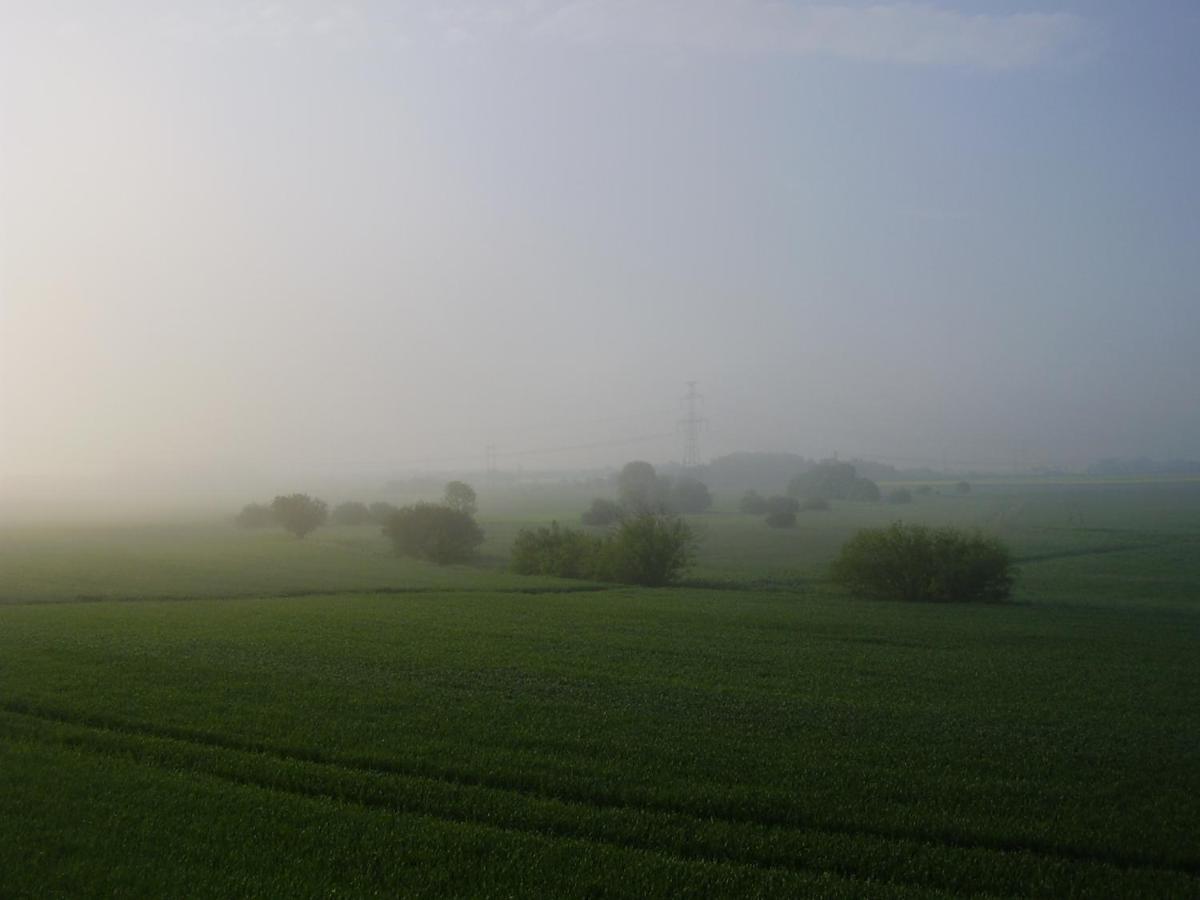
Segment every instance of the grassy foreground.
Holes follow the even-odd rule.
[[[1088,511],[1093,524],[1063,526],[1051,499],[980,498],[905,512],[932,520],[985,520],[997,506],[1014,512],[1004,526],[1024,560],[1019,602],[1001,606],[906,606],[840,597],[819,579],[823,548],[881,508],[841,510],[787,534],[765,534],[739,515],[713,515],[697,586],[658,591],[524,581],[488,568],[440,570],[389,560],[370,533],[331,532],[313,543],[209,530],[153,539],[95,533],[89,538],[99,574],[89,589],[78,535],[9,535],[0,556],[0,895],[385,896],[1200,896],[1200,606],[1200,557],[1194,551],[1200,510],[1164,503],[1138,520],[1139,500],[1113,496]],[[315,554],[329,594],[248,597],[239,584],[291,594],[303,587],[285,560]],[[747,562],[741,546],[777,548]]]

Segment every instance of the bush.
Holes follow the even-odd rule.
[[[743,496],[739,504],[740,511],[747,514],[756,515],[760,515],[765,514],[768,510],[768,500],[753,490],[749,490]]]
[[[671,507],[675,512],[695,514],[706,512],[713,505],[713,498],[707,486],[697,479],[689,477],[681,477],[675,481],[671,494]]]
[[[881,491],[875,482],[867,478],[859,477],[851,484],[845,499],[856,501],[877,502],[881,499]]]
[[[302,538],[326,521],[328,514],[327,506],[324,501],[302,494],[276,496],[271,507],[275,519],[298,538]]]
[[[471,557],[483,540],[483,532],[470,515],[444,505],[424,503],[395,510],[387,521],[382,531],[392,542],[396,555],[411,556],[441,564],[465,561]]]
[[[452,509],[473,516],[477,510],[477,496],[475,490],[467,483],[455,480],[447,483],[444,490],[443,504]]]
[[[913,502],[913,495],[911,491],[905,488],[900,488],[890,491],[887,497],[887,502],[893,504],[905,504]]]
[[[525,529],[521,530],[514,541],[511,561],[513,570],[519,574],[536,575],[549,575],[568,578],[588,579],[597,577],[599,556],[605,539],[577,531],[561,527],[554,521],[549,528]]]
[[[855,591],[874,598],[934,602],[997,602],[1010,596],[1014,573],[1010,552],[998,539],[951,528],[932,529],[924,526],[896,523],[886,528],[862,530],[843,546],[832,567],[834,580]]]
[[[369,508],[363,502],[349,501],[340,504],[332,510],[332,518],[335,523],[342,525],[361,525],[370,523],[373,519]]]
[[[796,515],[800,505],[799,501],[792,497],[784,496],[773,496],[767,502],[767,513],[765,521],[768,526],[776,528],[786,528],[793,527],[796,523]]]
[[[631,461],[624,466],[618,476],[617,483],[621,505],[627,510],[634,513],[646,512],[656,508],[661,504],[661,489],[655,468],[650,463],[643,461]]]
[[[623,515],[621,506],[615,502],[602,498],[595,498],[590,508],[581,515],[582,524],[590,526],[607,526],[618,522]]]
[[[811,498],[800,503],[799,508],[802,511],[829,511],[831,507],[829,501],[823,498]]]
[[[264,504],[250,503],[243,507],[234,520],[236,525],[245,528],[258,528],[267,527],[277,524],[273,508]]]
[[[391,503],[383,502],[376,502],[369,505],[369,510],[372,522],[379,525],[386,525],[389,520],[400,508]]]
[[[658,586],[675,582],[688,569],[694,560],[695,536],[690,527],[675,515],[644,513],[624,520],[603,538],[561,527],[555,522],[549,528],[523,529],[514,541],[511,566],[517,573],[551,575],[650,586]]]
[[[955,491],[960,494],[969,494],[971,491],[971,485],[965,481],[958,481],[955,486]]]

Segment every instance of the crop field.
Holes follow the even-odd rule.
[[[697,566],[680,588],[646,589],[517,576],[504,570],[508,546],[520,526],[566,517],[562,506],[510,499],[481,510],[487,541],[477,565],[441,567],[394,558],[375,527],[323,528],[304,540],[212,524],[0,529],[0,896],[315,896],[1200,897],[1200,483],[1152,483],[984,485],[967,497],[925,496],[908,506],[838,503],[831,512],[802,513],[797,528],[777,531],[734,511],[735,496],[695,522],[705,536]],[[829,559],[855,529],[898,519],[983,527],[1011,545],[1021,570],[1013,602],[994,605],[909,605],[848,597],[825,579]]]

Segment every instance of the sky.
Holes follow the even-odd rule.
[[[970,466],[1078,465],[1104,456],[1200,457],[1200,5],[1189,2],[801,2],[797,0],[498,0],[494,2],[0,0],[0,503],[46,496],[302,485],[307,478],[380,478],[417,468],[480,467],[490,444],[501,468],[564,468],[679,459],[680,400],[691,380],[704,397],[703,457],[756,449]]]

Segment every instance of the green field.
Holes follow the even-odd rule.
[[[726,896],[913,897],[944,896],[1200,896],[1200,483],[988,485],[967,497],[933,496],[906,507],[844,503],[781,532],[725,509],[696,519],[705,541],[688,585],[658,591],[516,576],[503,571],[508,544],[518,528],[564,510],[539,496],[483,504],[487,541],[478,565],[442,568],[394,558],[375,528],[324,528],[303,541],[219,524],[16,528],[0,530],[0,896]],[[855,528],[897,519],[986,527],[1011,544],[1022,568],[1013,602],[994,606],[905,605],[846,597],[825,580],[827,562]]]

